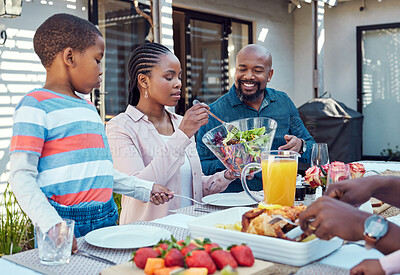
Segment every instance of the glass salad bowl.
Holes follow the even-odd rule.
[[[277,126],[277,122],[275,120],[265,117],[256,117],[254,118],[249,118],[236,120],[228,123],[229,125],[233,125],[240,131],[235,134],[227,130],[228,126],[227,124],[222,124],[210,130],[203,136],[202,141],[224,165],[226,167],[233,170],[236,175],[240,176],[242,169],[249,163],[255,162],[260,163],[261,161],[261,152],[267,150],[269,151],[272,145]]]

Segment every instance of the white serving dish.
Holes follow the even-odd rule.
[[[295,242],[282,239],[240,232],[231,230],[223,229],[215,227],[215,224],[232,224],[242,220],[242,214],[253,208],[247,207],[236,207],[209,214],[197,218],[188,224],[189,229],[193,238],[208,238],[222,246],[227,247],[233,244],[239,244],[246,243],[252,250],[255,258],[296,266],[302,266],[330,254],[341,246],[343,242],[340,238],[335,237],[328,241],[317,239],[307,242]]]

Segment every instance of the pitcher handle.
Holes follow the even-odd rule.
[[[251,192],[248,186],[246,178],[247,174],[247,170],[251,169],[252,168],[257,168],[256,171],[256,173],[261,171],[261,165],[258,163],[250,163],[246,165],[242,171],[241,176],[241,180],[242,186],[246,194],[253,200],[258,203],[262,201],[261,199],[257,198],[251,194]]]

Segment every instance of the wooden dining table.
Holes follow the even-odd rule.
[[[3,266],[12,264],[13,275],[22,274],[37,274],[36,272],[44,274],[60,274],[64,275],[73,274],[100,274],[111,267],[108,264],[79,255],[72,255],[69,264],[54,266],[47,266],[40,263],[38,253],[38,249],[33,249],[28,251],[22,252],[12,255],[3,256],[0,260],[0,274]],[[302,267],[299,267],[276,263],[273,263],[268,269],[263,271],[262,274],[335,274],[335,275],[348,274],[348,269],[322,264],[319,260]],[[112,261],[119,265],[131,261],[133,249],[112,249],[93,246],[86,242],[84,237],[77,239],[79,249]],[[178,213],[193,216],[201,216],[210,213],[226,209],[228,207],[209,205],[194,205],[171,211],[171,215]],[[145,225],[158,227],[166,229],[170,231],[176,240],[183,239],[190,235],[190,231],[186,228],[182,227],[158,223],[156,219],[155,221],[139,221],[132,224]],[[391,217],[400,214],[400,210],[398,208],[383,204],[373,210],[384,217]],[[400,176],[400,168],[399,171],[393,171],[385,174],[394,174]],[[306,204],[311,203],[315,197],[306,199]]]

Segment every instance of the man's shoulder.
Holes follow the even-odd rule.
[[[267,88],[267,90],[270,96],[274,96],[280,98],[289,98],[287,94],[285,94],[287,93],[279,90],[277,90],[273,88]]]
[[[209,108],[217,109],[221,109],[219,108],[223,107],[225,108],[229,103],[229,92],[223,95],[215,101],[209,105],[211,107]]]

